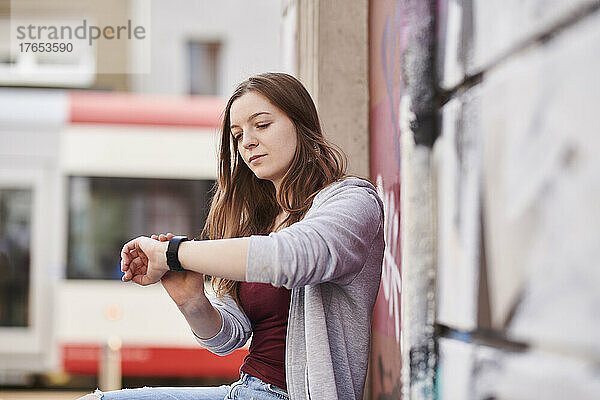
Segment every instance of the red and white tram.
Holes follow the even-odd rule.
[[[74,374],[97,374],[101,348],[109,339],[121,342],[122,376],[235,377],[248,349],[241,349],[225,357],[218,357],[200,347],[193,338],[185,321],[160,284],[142,287],[120,281],[119,252],[124,242],[139,235],[169,232],[195,237],[200,234],[208,210],[210,191],[216,175],[216,156],[218,129],[225,101],[215,97],[170,97],[102,92],[25,89],[0,89],[0,384],[15,375],[61,371]]]

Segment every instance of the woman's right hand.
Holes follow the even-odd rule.
[[[180,307],[191,301],[208,301],[204,292],[204,275],[193,271],[168,271],[161,279],[161,283],[174,302]],[[171,232],[166,234],[152,235],[151,238],[162,242],[170,240],[174,236]]]

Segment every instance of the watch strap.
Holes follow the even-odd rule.
[[[167,263],[171,271],[182,271],[185,269],[181,265],[178,256],[178,252],[180,244],[185,241],[190,240],[185,236],[175,236],[169,240],[169,242],[166,253]]]

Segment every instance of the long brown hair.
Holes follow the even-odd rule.
[[[213,188],[214,193],[208,217],[201,235],[203,239],[215,239],[245,237],[258,234],[265,235],[278,228],[288,226],[301,220],[311,206],[315,195],[326,186],[346,176],[347,159],[343,152],[324,138],[316,108],[308,92],[299,80],[290,75],[283,73],[264,73],[251,77],[239,84],[228,101],[224,112],[218,156],[219,164],[217,179]],[[238,141],[231,140],[230,123],[230,110],[234,101],[251,90],[264,96],[275,106],[285,113],[295,126],[297,134],[297,147],[291,163],[282,180],[278,194],[272,182],[256,177],[246,164],[238,150]],[[238,282],[215,277],[210,281],[217,295],[230,294],[239,302],[237,294]],[[288,217],[275,228],[275,220],[281,211],[288,212]]]

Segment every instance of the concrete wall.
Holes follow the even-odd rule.
[[[339,147],[347,154],[349,163],[349,173],[369,178],[368,100],[368,79],[367,0],[358,0],[349,2],[342,0],[298,0],[298,77],[307,87],[317,105],[325,136]]]
[[[568,398],[591,399],[600,397],[600,379],[597,368],[600,357],[600,318],[596,310],[600,302],[598,262],[600,254],[600,164],[594,154],[600,147],[600,124],[594,112],[600,102],[600,11],[598,1],[532,1],[446,0],[438,2],[437,63],[440,110],[440,135],[432,149],[437,207],[436,322],[440,335],[435,336],[439,351],[436,384],[439,399],[563,399]]]

